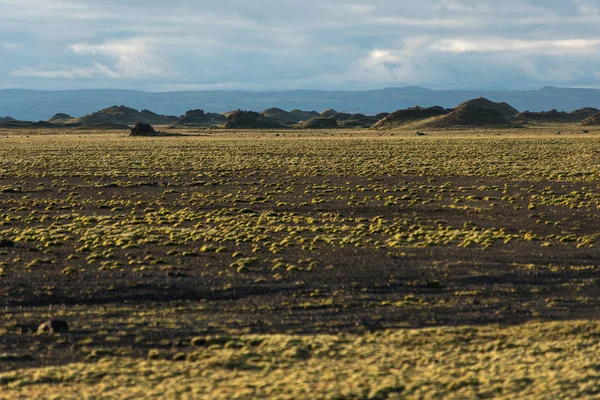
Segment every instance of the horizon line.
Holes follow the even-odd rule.
[[[359,93],[383,91],[393,89],[418,89],[437,92],[475,92],[479,91],[494,92],[533,92],[551,89],[570,90],[600,90],[600,88],[592,87],[562,86],[556,86],[548,85],[537,88],[521,89],[494,89],[490,88],[470,89],[433,89],[423,86],[408,85],[410,86],[389,86],[382,88],[374,89],[352,90],[344,90],[340,89],[334,90],[310,89],[290,89],[272,90],[210,89],[167,90],[154,91],[150,90],[111,88],[90,88],[68,89],[43,89],[13,88],[0,88],[0,91],[18,91],[41,92],[72,92],[95,91],[112,91],[146,93],[175,93],[198,92],[217,92],[238,93],[242,92],[249,93],[275,93],[298,92],[318,92],[323,93],[346,92],[352,92]]]

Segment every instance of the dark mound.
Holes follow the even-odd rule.
[[[338,121],[344,121],[349,120],[353,118],[353,114],[341,112],[339,112],[327,117]]]
[[[289,112],[292,117],[293,117],[295,121],[300,122],[308,121],[309,120],[316,117],[319,117],[320,115],[318,112],[314,111],[306,111],[295,109]]]
[[[57,125],[44,121],[33,122],[27,121],[21,121],[12,119],[7,121],[0,121],[0,128],[21,129],[49,128],[59,128],[63,126]]]
[[[385,118],[391,114],[392,113],[385,112],[381,112],[383,113],[379,113],[374,116],[378,121],[384,118]]]
[[[340,127],[349,128],[368,128],[378,121],[376,117],[372,116],[367,116],[363,114],[353,114],[340,112],[327,117],[336,121]]]
[[[586,108],[581,108],[573,111],[569,113],[573,118],[574,123],[575,122],[581,122],[588,118],[600,113],[600,110],[595,108],[589,107],[584,107]]]
[[[92,125],[115,124],[132,125],[138,122],[159,125],[163,124],[165,125],[172,124],[178,120],[178,118],[173,116],[167,116],[159,115],[148,110],[144,110],[140,112],[132,108],[121,106],[113,106],[74,120],[72,122],[80,123],[84,125]]]
[[[339,127],[338,123],[335,119],[329,118],[319,117],[315,117],[301,124],[301,128],[306,129],[334,129]]]
[[[600,126],[600,113],[598,113],[585,119],[582,123],[582,125],[587,126]]]
[[[338,114],[338,111],[335,110],[330,108],[330,109],[325,110],[320,113],[320,116],[323,117],[330,117],[336,114]]]
[[[160,135],[160,133],[155,131],[155,130],[150,124],[146,124],[141,122],[139,122],[135,124],[135,125],[131,130],[131,136],[156,136]]]
[[[5,117],[0,117],[0,124],[8,122],[15,121],[15,119],[11,117],[7,116]]]
[[[465,102],[460,104],[457,108],[463,106],[469,106],[474,108],[485,109],[492,109],[509,119],[514,118],[519,112],[518,110],[511,106],[507,103],[503,102],[494,102],[485,98],[481,97],[480,98],[469,100]]]
[[[485,126],[506,125],[510,123],[502,114],[495,110],[490,108],[480,108],[463,104],[450,113],[440,116],[429,122],[426,122],[423,126],[440,128],[453,127],[470,127]]]
[[[273,121],[280,124],[289,125],[299,122],[291,113],[279,108],[274,107],[268,109],[261,112],[261,114]]]
[[[157,114],[149,110],[145,109],[140,112],[142,120],[146,123],[163,124],[169,124],[175,122],[179,118],[174,116],[166,116]]]
[[[131,129],[129,125],[119,124],[100,124],[96,125],[78,125],[77,129],[80,130],[129,130]]]
[[[565,112],[560,112],[554,109],[550,111],[540,112],[531,112],[527,110],[523,112],[518,114],[516,117],[517,120],[525,122],[573,122],[574,117],[570,114]]]
[[[227,117],[227,121],[224,126],[227,129],[280,129],[285,127],[257,112],[237,110]]]
[[[73,117],[67,114],[63,113],[58,113],[56,114],[47,120],[47,122],[54,123],[64,123],[73,119]]]
[[[204,110],[196,109],[198,110],[191,110],[187,111],[185,115],[176,121],[172,126],[206,126],[219,125],[225,123],[228,118],[221,114],[211,113],[205,113]]]
[[[426,108],[422,108],[417,106],[417,107],[399,110],[379,120],[372,127],[376,129],[388,129],[397,127],[409,122],[411,122],[443,115],[448,113],[452,110],[444,109],[443,107],[437,106]]]
[[[343,121],[338,121],[339,125],[344,128],[369,128],[373,126],[378,120],[375,116],[366,116],[362,114],[353,114],[351,118]]]

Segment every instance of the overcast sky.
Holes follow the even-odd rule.
[[[355,90],[399,86],[422,86],[437,89],[525,89],[545,86],[600,87],[600,0],[439,0],[383,0],[361,1],[301,0],[225,0],[215,1],[169,0],[0,0],[0,88],[63,89],[88,88],[125,88],[155,91],[207,89],[250,90],[325,89]]]

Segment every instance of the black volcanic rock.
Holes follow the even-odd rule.
[[[53,319],[48,321],[41,324],[38,328],[37,333],[40,334],[54,334],[65,333],[69,331],[69,326],[67,322],[63,320]]]
[[[146,124],[141,122],[137,122],[135,126],[131,129],[131,136],[156,136],[159,134],[155,130],[150,124]]]

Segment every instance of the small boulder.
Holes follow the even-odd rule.
[[[427,134],[423,132],[416,132],[416,134],[414,135],[419,136],[424,136]]]
[[[41,324],[38,328],[37,333],[40,334],[48,334],[65,333],[69,331],[69,326],[67,322],[63,320],[52,319],[48,321]]]
[[[4,238],[0,237],[0,248],[14,247],[15,245],[15,243],[11,240]]]
[[[17,324],[15,325],[14,326],[14,332],[19,335],[26,335],[35,333],[37,328],[35,325],[23,324]]]

